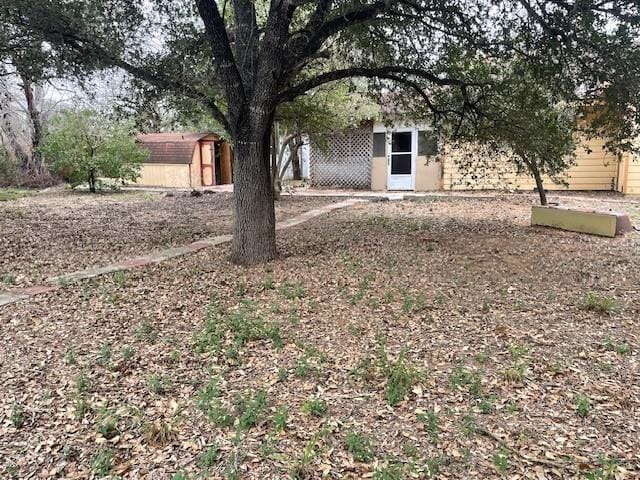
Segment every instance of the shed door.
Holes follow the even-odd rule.
[[[201,170],[202,186],[211,186],[215,185],[215,179],[214,144],[212,141],[200,142],[201,164]]]
[[[414,182],[416,142],[417,138],[412,129],[408,130],[400,130],[391,132],[390,139],[388,163],[388,179],[387,186],[388,190],[414,190]]]

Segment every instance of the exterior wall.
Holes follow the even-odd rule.
[[[442,186],[442,182],[441,163],[433,158],[429,158],[425,156],[417,156],[416,160],[415,185],[415,191],[429,191],[440,190]]]
[[[635,156],[628,154],[625,164],[626,176],[626,188],[624,189],[624,193],[636,195],[640,195],[640,156]]]
[[[567,172],[568,187],[554,183],[548,178],[544,179],[547,190],[597,190],[608,191],[616,189],[618,176],[619,163],[615,156],[603,150],[604,140],[592,140],[588,143],[591,153],[581,147],[577,150],[576,163]],[[529,175],[516,175],[515,170],[506,159],[495,162],[494,167],[484,172],[461,172],[456,163],[456,156],[460,157],[461,153],[451,152],[444,156],[443,173],[443,189],[448,190],[491,189],[500,189],[531,190],[535,188],[535,180]]]
[[[384,157],[372,157],[371,182],[371,190],[376,191],[385,191],[387,188],[387,159]]]
[[[417,155],[416,149],[414,185],[414,191],[429,191],[440,190],[442,187],[441,163],[434,157],[429,157],[422,155]],[[386,156],[376,156],[372,158],[371,189],[375,191],[383,191],[387,190],[388,174],[388,160]],[[413,136],[418,135],[418,131],[429,130],[426,125],[418,124],[398,124],[393,125],[400,129],[409,128],[413,128]],[[387,142],[389,141],[389,133],[391,130],[386,124],[380,123],[375,123],[373,127],[374,133],[383,133],[387,134]],[[389,145],[387,143],[385,149],[386,155],[388,152]]]
[[[197,188],[202,187],[201,158],[201,154],[199,144],[196,144],[193,154],[192,161],[190,168],[191,185],[193,188]]]
[[[190,166],[186,164],[143,164],[140,170],[140,177],[136,180],[136,185],[147,186],[153,186],[179,188],[190,188]]]

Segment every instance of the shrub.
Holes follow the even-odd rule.
[[[73,187],[87,182],[92,193],[100,186],[101,178],[109,178],[118,182],[135,181],[139,174],[140,164],[148,157],[148,153],[138,146],[126,125],[110,122],[90,110],[64,112],[54,118],[49,131],[44,139],[41,150],[47,160],[51,162],[54,170],[71,183]]]
[[[18,177],[18,169],[16,163],[12,161],[5,149],[1,144],[0,146],[0,187],[3,187],[16,184]]]

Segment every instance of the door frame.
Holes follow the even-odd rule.
[[[418,131],[416,127],[394,127],[386,130],[387,169],[387,190],[398,191],[415,191],[416,169],[416,162],[418,142]],[[405,133],[410,131],[411,135],[411,164],[410,185],[405,188],[391,187],[391,180],[392,176],[391,171],[391,158],[393,153],[409,153],[407,152],[392,152],[392,135],[395,133]],[[401,175],[404,177],[408,177],[408,175]]]

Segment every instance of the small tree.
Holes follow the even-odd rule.
[[[281,105],[277,112],[273,143],[276,147],[272,159],[272,178],[275,198],[278,198],[286,170],[292,165],[293,180],[301,180],[301,171],[299,151],[305,143],[305,138],[312,139],[315,145],[325,146],[327,140],[334,132],[359,125],[362,121],[377,117],[379,113],[379,107],[372,99],[347,82],[340,82],[333,85],[318,88],[304,96],[298,97],[294,101]]]
[[[457,163],[460,169],[475,174],[495,171],[497,157],[507,160],[515,169],[517,174],[530,174],[535,181],[541,204],[548,205],[543,180],[545,176],[557,184],[567,183],[562,174],[575,163],[577,143],[586,124],[578,122],[579,108],[572,105],[525,64],[514,62],[506,66],[497,66],[475,65],[474,74],[501,80],[490,87],[492,92],[484,99],[482,107],[483,114],[470,122],[449,124],[442,129],[452,141],[452,145],[465,153]]]
[[[121,182],[134,181],[138,178],[140,165],[148,157],[148,152],[136,145],[134,137],[125,125],[107,121],[91,109],[75,112],[64,112],[55,118],[49,131],[46,136],[41,151],[53,165],[54,170],[70,181],[73,188],[87,181],[91,192],[95,193],[101,178],[109,178]]]

